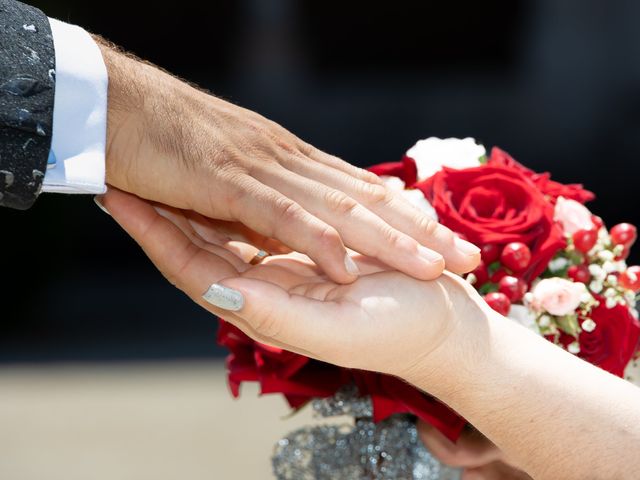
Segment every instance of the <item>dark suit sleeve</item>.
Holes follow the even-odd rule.
[[[55,85],[55,62],[54,47],[48,18],[36,8],[11,0],[0,0],[0,205],[20,209],[27,209],[34,203],[40,191],[45,173],[51,142]]]

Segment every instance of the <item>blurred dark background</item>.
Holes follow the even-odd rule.
[[[159,2],[129,1],[41,0],[29,2],[52,16],[82,26],[223,97],[273,119],[316,146],[361,166],[398,159],[416,140],[430,136],[472,136],[488,146],[499,145],[531,168],[552,171],[556,180],[583,183],[599,195],[591,208],[612,224],[622,221],[640,222],[636,198],[640,150],[640,1],[557,0],[485,2],[286,0],[185,0],[168,8]],[[0,318],[0,361],[112,360],[218,356],[223,352],[215,346],[216,319],[199,309],[161,277],[134,243],[89,198],[49,194],[42,197],[28,213],[0,209],[1,250],[4,254]],[[632,264],[640,261],[639,249],[631,257]]]

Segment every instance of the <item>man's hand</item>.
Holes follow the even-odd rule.
[[[155,67],[118,52],[97,37],[109,74],[109,96],[107,154],[107,182],[122,190],[178,208],[189,209],[211,218],[238,222],[266,237],[277,239],[291,249],[308,255],[337,283],[353,282],[359,273],[347,253],[348,247],[419,279],[438,278],[445,265],[450,271],[461,273],[474,269],[480,258],[479,249],[459,238],[387,189],[377,176],[316,149],[270,120],[196,89]]]

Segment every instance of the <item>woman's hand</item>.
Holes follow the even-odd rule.
[[[109,74],[108,130],[107,135],[107,182],[122,190],[178,208],[192,210],[211,218],[239,222],[262,235],[276,239],[293,250],[307,254],[337,283],[353,282],[359,273],[347,254],[346,246],[419,279],[431,279],[441,275],[445,264],[450,271],[461,273],[473,270],[480,260],[479,249],[455,235],[386,188],[376,175],[350,165],[307,144],[279,125],[257,114],[200,91],[156,68],[118,52],[97,37]]]
[[[432,352],[440,346],[457,326],[462,316],[481,311],[472,298],[479,298],[465,282],[447,273],[436,281],[419,281],[395,271],[386,271],[384,264],[359,256],[352,257],[362,273],[354,283],[342,286],[326,278],[308,257],[298,254],[271,256],[255,267],[246,263],[258,252],[255,247],[233,240],[221,234],[225,226],[194,213],[152,205],[134,196],[112,189],[101,199],[105,208],[142,247],[163,274],[201,306],[233,323],[259,341],[342,366],[385,372],[407,378],[418,365],[422,373]],[[202,296],[211,284],[217,285],[206,294]],[[458,310],[453,314],[452,305]]]

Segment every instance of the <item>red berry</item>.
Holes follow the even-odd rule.
[[[583,265],[573,265],[568,268],[567,274],[574,282],[578,282],[588,284],[591,279],[591,275],[587,266]]]
[[[520,301],[524,296],[527,290],[527,284],[522,280],[513,276],[508,275],[500,279],[498,286],[498,290],[505,295],[513,303]]]
[[[576,249],[584,253],[585,253],[592,249],[596,243],[597,239],[597,230],[594,228],[586,230],[580,230],[574,233],[572,238]]]
[[[625,288],[629,289],[635,292],[640,291],[640,266],[632,266],[627,268],[627,270],[621,273],[618,278],[619,283]]]
[[[487,265],[492,263],[496,261],[500,258],[501,250],[500,246],[496,244],[485,244],[481,249],[481,258]]]
[[[508,298],[504,293],[498,292],[493,292],[485,295],[484,298],[488,305],[494,310],[504,316],[508,315],[511,305],[511,303]]]
[[[500,268],[497,270],[491,275],[490,280],[493,283],[499,283],[502,278],[509,275],[509,271],[508,273],[504,268]]]
[[[487,282],[489,278],[488,270],[484,262],[482,259],[480,263],[476,269],[471,272],[476,278],[474,285],[475,288],[478,288]]]
[[[635,241],[637,237],[637,230],[635,226],[631,224],[627,223],[621,223],[611,228],[610,233],[612,241],[614,245],[618,245],[631,246]]]
[[[601,217],[600,217],[596,215],[592,215],[591,218],[593,224],[596,229],[596,230],[600,230],[604,225],[604,222]]]
[[[501,256],[501,261],[504,266],[516,273],[525,270],[529,265],[531,261],[531,252],[529,248],[526,244],[519,242],[513,242],[506,245],[503,250]]]

